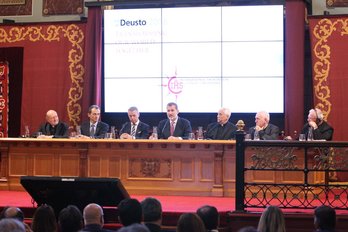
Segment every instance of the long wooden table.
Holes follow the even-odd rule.
[[[235,168],[235,141],[189,140],[179,141],[157,140],[121,140],[93,139],[52,139],[0,138],[0,145],[0,190],[24,190],[20,183],[20,176],[34,176],[85,177],[98,177],[119,178],[126,189],[131,194],[174,195],[209,196],[234,196]]]
[[[50,139],[0,138],[0,190],[24,190],[20,183],[20,176],[68,177],[119,178],[129,194],[164,195],[218,196],[235,197],[236,155],[236,141],[190,140],[173,141],[165,140],[142,140],[88,139]],[[246,181],[258,183],[303,183],[303,177],[302,173],[265,171],[253,171],[246,174]],[[245,158],[247,166],[252,162],[251,155],[254,153],[246,153]],[[318,181],[318,176],[310,176],[313,181]],[[299,158],[298,162],[303,164],[303,158]]]

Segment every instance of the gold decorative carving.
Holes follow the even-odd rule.
[[[4,28],[0,28],[0,43],[13,43],[25,41],[27,40],[33,42],[43,41],[48,42],[59,42],[62,38],[66,38],[71,43],[71,47],[67,55],[67,59],[69,63],[69,70],[71,81],[71,86],[68,92],[68,96],[67,111],[70,123],[75,126],[79,124],[81,112],[81,106],[80,101],[83,94],[83,86],[85,70],[83,62],[84,52],[82,47],[84,40],[84,33],[78,25],[74,24],[71,24],[66,26],[62,26],[50,25],[45,31],[41,26],[27,27],[11,27],[8,31]]]
[[[329,7],[348,7],[348,0],[326,0],[326,6]]]
[[[132,178],[159,178],[163,179],[164,178],[169,179],[167,178],[172,178],[172,160],[170,159],[148,158],[134,158],[129,160],[129,177]]]
[[[295,148],[293,147],[264,147],[260,148],[254,148],[255,152],[251,157],[253,164],[250,169],[280,169],[278,168],[287,169],[297,169],[297,165],[296,167],[295,162],[297,160],[297,156],[293,154]]]
[[[331,111],[332,105],[330,101],[331,92],[330,88],[327,83],[329,75],[331,64],[331,48],[328,42],[329,37],[335,32],[340,32],[341,36],[348,35],[348,19],[332,19],[324,18],[317,23],[312,32],[313,36],[318,40],[315,44],[313,50],[317,61],[315,62],[313,67],[314,75],[314,89],[315,97],[318,101],[315,107],[321,109],[324,115],[324,119],[327,120]]]
[[[8,5],[6,6],[13,5],[24,5],[26,1],[27,0],[0,0],[0,4],[1,6]]]

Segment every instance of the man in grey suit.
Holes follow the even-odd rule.
[[[120,131],[120,139],[148,139],[149,135],[149,125],[140,121],[139,118],[140,114],[137,108],[133,106],[128,109],[128,114],[129,122],[126,122],[122,127]]]
[[[177,104],[173,102],[171,102],[167,104],[167,115],[168,119],[163,120],[159,122],[158,127],[158,138],[161,139],[175,140],[188,139],[189,134],[192,133],[191,122],[186,119],[179,117],[178,116],[179,112]]]
[[[264,111],[261,111],[256,114],[255,119],[255,127],[250,128],[249,130],[249,134],[251,134],[252,139],[257,140],[278,140],[279,138],[279,132],[280,132],[278,127],[270,123],[269,124],[270,118],[270,116],[268,112]],[[257,134],[258,138],[255,137],[255,134]]]
[[[81,128],[81,136],[79,137],[86,138],[104,138],[109,129],[109,125],[105,123],[100,121],[100,107],[96,105],[91,105],[88,112],[88,116],[90,120],[82,123]]]

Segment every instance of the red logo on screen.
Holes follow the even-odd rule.
[[[175,76],[171,77],[170,77],[168,81],[168,89],[170,93],[176,94],[176,95],[181,93],[183,88],[183,82],[182,82]]]

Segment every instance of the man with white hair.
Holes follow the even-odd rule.
[[[235,134],[237,130],[237,127],[229,121],[229,119],[231,115],[231,111],[227,108],[222,108],[218,110],[217,118],[217,122],[212,123],[208,125],[206,134],[205,138],[207,139],[216,140],[226,140],[235,139]]]
[[[301,134],[305,134],[307,139],[308,137],[308,132],[311,131],[314,140],[332,140],[334,129],[325,121],[324,120],[324,116],[321,110],[317,108],[313,109],[310,109],[308,115],[307,122],[304,126],[301,132]]]
[[[257,139],[262,140],[277,140],[279,137],[279,127],[276,126],[270,123],[269,124],[270,118],[270,116],[268,112],[264,111],[261,111],[256,114],[255,119],[255,127],[251,127],[249,130],[249,134],[251,134],[252,139],[257,140]],[[255,134],[257,134],[259,138],[256,138]]]
[[[49,110],[46,114],[46,122],[41,125],[38,131],[42,133],[43,134],[39,137],[46,138],[68,138],[68,126],[66,123],[59,121],[59,118],[57,112],[53,110]]]

